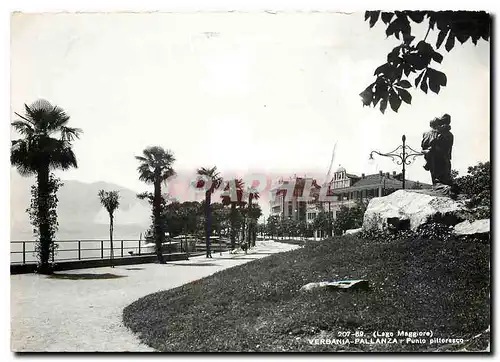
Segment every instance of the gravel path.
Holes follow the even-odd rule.
[[[68,351],[75,352],[153,351],[153,349],[141,343],[122,323],[122,314],[123,308],[143,296],[162,290],[170,289],[207,276],[221,270],[267,256],[274,253],[292,250],[299,246],[269,241],[262,241],[246,255],[241,252],[239,254],[215,253],[212,259],[207,259],[203,256],[191,258],[187,261],[171,262],[165,265],[150,264],[84,269],[60,272],[66,274],[103,274],[110,273],[126,277],[111,279],[79,280],[56,279],[41,275],[31,274],[11,275],[11,349],[16,352]]]

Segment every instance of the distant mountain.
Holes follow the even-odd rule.
[[[145,201],[136,198],[137,192],[115,184],[103,182],[87,183],[71,180],[66,180],[58,193],[58,215],[59,229],[56,235],[57,239],[82,239],[109,238],[109,217],[106,211],[101,205],[97,194],[100,189],[108,190],[117,190],[120,194],[120,207],[115,214],[115,225],[114,232],[115,238],[135,239],[149,227],[150,223],[151,210],[149,204]],[[31,198],[30,189],[36,179],[22,177],[15,172],[11,172],[11,240],[33,239],[32,229],[26,209],[29,207]]]

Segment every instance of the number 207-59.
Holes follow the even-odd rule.
[[[351,334],[351,332],[349,331],[339,331],[338,333],[338,337],[349,337]],[[362,337],[364,336],[364,332],[362,331],[355,331],[354,334],[355,337]]]

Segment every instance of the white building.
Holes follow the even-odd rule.
[[[304,220],[309,223],[312,223],[319,213],[323,210],[329,213],[333,224],[338,212],[342,206],[352,207],[358,200],[364,200],[387,195],[398,189],[402,189],[402,181],[401,174],[380,172],[376,174],[366,175],[364,173],[360,176],[347,173],[345,168],[339,167],[328,184],[326,195],[335,197],[335,201],[326,202],[322,202],[318,200],[321,188],[313,178],[296,177],[287,181],[281,180],[271,188],[270,215],[277,215],[283,220],[290,217],[295,220]],[[310,196],[315,199],[307,202],[298,199],[302,194],[305,184],[312,185]],[[429,188],[432,186],[410,180],[406,180],[406,188]],[[286,201],[285,197],[286,193],[292,190],[294,180],[295,181],[292,197]]]

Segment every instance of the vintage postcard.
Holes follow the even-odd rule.
[[[309,11],[89,12],[31,13],[15,12],[11,14],[10,215],[11,351],[18,352],[491,352],[491,233],[490,97],[491,13],[484,11],[367,10],[355,12]]]

